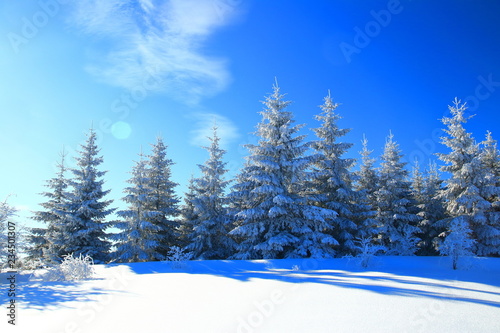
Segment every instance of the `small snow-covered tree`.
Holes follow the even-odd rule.
[[[156,226],[158,235],[160,236],[157,252],[164,256],[168,254],[170,247],[179,245],[178,234],[177,234],[179,223],[175,218],[180,214],[179,205],[180,201],[175,193],[175,188],[178,184],[172,181],[171,171],[171,167],[174,163],[171,159],[167,158],[167,147],[161,138],[157,138],[157,142],[152,147],[152,153],[149,157],[147,164],[147,172],[149,196],[146,208],[149,212],[152,223]]]
[[[202,175],[201,177],[194,180],[193,184],[196,189],[196,196],[190,199],[193,207],[193,213],[197,216],[191,221],[193,229],[192,233],[188,236],[189,244],[186,248],[189,251],[193,252],[194,257],[200,259],[227,259],[233,252],[236,245],[234,241],[229,235],[231,224],[231,219],[227,210],[227,202],[225,190],[230,181],[224,179],[226,172],[227,174],[226,163],[222,161],[226,150],[221,149],[219,143],[220,139],[217,134],[217,127],[213,127],[213,136],[208,138],[212,144],[208,147],[203,147],[209,152],[209,158],[204,165],[199,165]]]
[[[441,195],[444,201],[447,213],[452,219],[460,217],[467,223],[472,232],[472,237],[476,242],[472,252],[478,255],[488,255],[492,253],[498,253],[498,247],[494,247],[496,235],[490,235],[491,230],[496,234],[495,228],[489,228],[488,212],[492,209],[492,203],[485,198],[488,179],[488,170],[481,160],[480,147],[475,141],[471,133],[467,132],[463,125],[469,118],[465,116],[466,104],[461,104],[460,100],[455,99],[452,106],[448,106],[452,117],[443,117],[442,122],[447,128],[443,131],[448,135],[443,137],[441,142],[450,149],[450,153],[438,153],[439,158],[447,164],[440,169],[451,176],[444,181],[445,185]]]
[[[453,269],[458,269],[459,258],[473,255],[472,247],[475,242],[470,236],[471,232],[470,228],[469,228],[466,216],[462,215],[452,219],[450,223],[448,232],[441,235],[446,236],[445,240],[440,246],[439,250],[442,255],[450,256],[452,260]]]
[[[41,228],[32,228],[28,241],[31,245],[27,252],[30,259],[38,259],[48,263],[60,263],[63,259],[65,243],[69,234],[64,232],[67,221],[67,197],[68,179],[66,178],[65,155],[64,150],[61,154],[61,160],[57,165],[58,171],[55,177],[47,181],[46,187],[50,190],[41,194],[49,200],[39,205],[44,209],[34,212],[33,220],[47,225]]]
[[[65,195],[67,200],[61,205],[64,213],[64,225],[62,226],[63,242],[60,249],[63,254],[72,254],[77,257],[81,255],[91,257],[97,263],[102,263],[108,260],[110,244],[105,230],[110,226],[105,218],[115,210],[108,207],[113,201],[103,199],[110,191],[102,189],[104,182],[102,178],[107,172],[97,169],[103,161],[102,156],[98,156],[100,150],[97,145],[97,138],[96,133],[92,128],[89,132],[85,145],[81,145],[81,149],[76,159],[77,167],[70,170],[73,174],[73,178],[68,182],[71,188]]]
[[[167,256],[167,260],[171,262],[171,267],[175,269],[180,269],[185,267],[186,263],[185,262],[192,259],[192,253],[190,252],[185,252],[185,249],[182,248],[177,246],[173,246],[170,250]]]
[[[115,222],[114,226],[121,230],[118,234],[114,234],[112,238],[116,241],[116,250],[113,255],[113,259],[119,262],[127,262],[150,261],[161,260],[165,257],[158,252],[160,240],[159,227],[151,222],[153,214],[148,210],[149,202],[152,198],[148,175],[147,164],[141,152],[139,161],[137,161],[131,172],[132,176],[128,181],[131,186],[125,188],[126,195],[122,200],[128,204],[128,209],[118,211],[117,214],[122,220]]]
[[[338,104],[333,102],[329,94],[321,107],[322,113],[314,118],[321,122],[321,127],[314,129],[315,135],[320,139],[310,143],[315,153],[312,165],[312,170],[309,175],[310,180],[306,184],[306,193],[314,205],[334,211],[337,215],[329,221],[332,229],[328,231],[340,245],[336,249],[338,255],[354,254],[358,249],[354,241],[358,233],[366,233],[373,238],[373,230],[365,229],[366,220],[373,216],[367,205],[362,200],[363,193],[355,191],[353,187],[353,174],[351,170],[355,163],[355,159],[342,157],[353,144],[340,141],[350,130],[339,128],[337,122],[342,118],[336,111]],[[374,225],[376,221],[372,220],[371,224]]]
[[[446,226],[443,222],[446,216],[443,202],[439,195],[442,188],[442,181],[440,178],[437,167],[435,162],[431,162],[425,173],[421,173],[417,162],[414,168],[412,180],[412,193],[418,209],[418,215],[420,219],[418,226],[420,230],[418,234],[420,241],[418,244],[418,255],[438,255],[439,235],[446,230]]]
[[[412,255],[416,252],[419,239],[416,235],[419,231],[417,225],[419,218],[416,214],[416,210],[415,203],[411,196],[410,183],[407,179],[408,177],[408,172],[405,168],[406,163],[401,161],[402,155],[398,144],[394,141],[394,137],[391,132],[387,139],[381,159],[381,166],[379,172],[379,188],[375,193],[377,200],[377,220],[379,221],[381,234],[381,244],[387,248],[388,254],[401,255]]]
[[[359,250],[356,257],[358,260],[361,267],[366,268],[370,265],[376,255],[385,252],[386,248],[382,245],[374,244],[372,238],[362,238],[357,240],[356,238],[355,243]]]
[[[304,125],[293,125],[293,114],[285,109],[291,103],[284,100],[279,88],[276,84],[273,92],[264,102],[265,110],[261,112],[262,120],[257,127],[258,143],[246,145],[250,152],[246,165],[233,188],[233,198],[247,200],[243,209],[236,214],[235,228],[230,233],[241,240],[235,259],[312,257],[331,257],[331,247],[337,244],[336,239],[324,232],[330,229],[329,221],[335,214],[332,210],[311,205],[301,194],[306,176],[306,171],[311,162],[311,158],[304,155],[308,147],[303,142],[305,136],[296,134]]]

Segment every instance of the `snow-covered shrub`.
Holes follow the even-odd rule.
[[[93,259],[88,255],[84,256],[80,254],[80,257],[73,257],[73,253],[65,256],[61,264],[55,266],[49,267],[47,271],[43,276],[43,281],[66,281],[83,280],[90,279],[95,275]]]
[[[377,253],[382,252],[386,252],[387,250],[385,246],[381,245],[373,244],[369,238],[356,239],[355,244],[357,245],[359,252],[356,257],[361,267],[366,268],[368,267]]]
[[[64,259],[60,266],[67,280],[82,280],[89,279],[93,277],[95,273],[94,268],[94,263],[92,258],[88,255],[84,256],[80,254],[80,256],[75,258],[72,254],[64,257]]]
[[[184,249],[177,246],[171,246],[167,256],[167,261],[171,261],[171,267],[177,269],[183,268],[185,265],[185,261],[187,261],[191,259],[194,253],[190,252],[185,252],[185,250]]]

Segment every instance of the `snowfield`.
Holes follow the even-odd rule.
[[[0,299],[2,305],[0,332],[35,332],[39,333],[88,332],[96,333],[129,332],[235,332],[239,333],[266,332],[500,332],[500,258],[471,258],[467,269],[453,271],[448,258],[434,257],[378,257],[369,269],[361,269],[354,259],[311,260],[205,261],[192,261],[184,263],[160,262],[107,265],[97,265],[95,280],[67,282],[36,282],[37,273],[28,281],[28,275],[18,275],[18,302],[16,326],[8,325],[6,314],[7,295],[6,273],[1,273],[2,289]]]

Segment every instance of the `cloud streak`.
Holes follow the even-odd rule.
[[[94,0],[84,1],[76,0],[72,2],[72,14],[69,21],[86,34],[92,35],[98,39],[88,66],[87,70],[103,82],[128,89],[133,89],[142,83],[146,77],[153,75],[162,82],[159,91],[195,104],[200,98],[213,95],[225,89],[230,80],[226,59],[208,56],[201,51],[206,41],[217,29],[233,22],[240,14],[239,1],[225,0],[133,0]]]
[[[195,127],[191,132],[191,137],[190,144],[196,146],[207,146],[211,143],[208,138],[213,136],[213,130],[214,124],[217,128],[217,134],[220,138],[220,144],[225,150],[231,142],[239,137],[238,129],[230,119],[224,116],[214,113],[195,113],[189,117],[195,119]]]

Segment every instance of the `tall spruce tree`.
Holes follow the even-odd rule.
[[[40,259],[48,263],[57,263],[61,261],[64,254],[64,249],[68,234],[64,232],[67,220],[67,213],[65,206],[67,202],[66,194],[68,185],[68,179],[66,178],[65,155],[64,149],[61,155],[61,159],[57,166],[58,171],[55,177],[47,181],[46,187],[50,190],[41,194],[49,200],[40,204],[43,210],[34,212],[33,220],[47,225],[41,228],[32,228],[28,241],[31,245],[28,251],[28,257],[32,259]]]
[[[475,141],[471,133],[467,132],[463,125],[471,118],[464,115],[467,108],[466,103],[462,104],[460,100],[455,99],[452,106],[448,106],[452,117],[443,117],[442,122],[447,128],[443,131],[448,135],[443,137],[441,142],[451,150],[448,154],[439,152],[438,157],[447,164],[442,166],[441,170],[450,174],[449,178],[444,181],[445,186],[441,194],[444,201],[446,210],[451,220],[448,220],[449,225],[457,225],[452,220],[459,218],[461,224],[468,224],[468,228],[472,231],[471,236],[476,241],[472,252],[478,255],[487,255],[491,253],[498,253],[498,248],[494,247],[496,235],[491,235],[491,231],[496,233],[495,228],[490,228],[488,213],[492,208],[492,203],[485,198],[485,189],[488,179],[488,171],[481,160],[480,146]]]
[[[148,181],[149,199],[146,208],[149,212],[151,218],[151,222],[156,226],[160,237],[157,252],[166,257],[172,246],[179,246],[178,232],[179,224],[175,218],[180,214],[179,205],[180,201],[175,193],[175,188],[178,184],[171,180],[171,167],[174,163],[171,159],[167,158],[167,147],[159,136],[156,143],[152,147],[152,153],[149,157],[147,164],[147,175]]]
[[[251,152],[247,159],[247,164],[238,178],[238,182],[233,188],[233,198],[248,200],[243,209],[236,214],[236,228],[230,232],[241,240],[235,258],[244,259],[311,257],[331,257],[331,247],[337,244],[336,240],[324,232],[330,229],[329,221],[335,214],[332,210],[310,205],[309,200],[300,194],[306,177],[306,171],[312,159],[304,155],[308,147],[303,142],[305,136],[296,134],[304,125],[293,125],[293,114],[285,109],[291,102],[285,101],[276,83],[273,93],[264,100],[265,109],[261,112],[262,120],[257,127],[257,135],[261,138],[256,145],[250,144],[246,146]]]
[[[103,199],[110,191],[102,189],[104,182],[102,178],[107,171],[99,171],[98,168],[103,161],[102,156],[98,156],[100,151],[96,142],[96,133],[92,128],[88,134],[86,142],[81,148],[79,155],[76,159],[77,167],[69,170],[73,173],[73,177],[69,182],[71,189],[66,195],[67,200],[62,205],[62,209],[65,213],[65,220],[62,229],[64,242],[60,252],[64,254],[83,255],[90,255],[96,263],[105,263],[108,259],[110,244],[105,230],[110,226],[105,218],[115,210],[108,207],[113,201]]]
[[[482,143],[483,146],[479,155],[479,159],[485,172],[484,181],[481,191],[481,195],[490,203],[490,207],[486,212],[487,222],[475,230],[479,241],[478,248],[478,254],[483,255],[500,255],[500,153],[497,147],[497,141],[493,139],[491,132],[487,131],[486,139]]]
[[[411,195],[410,183],[408,180],[408,172],[405,168],[406,163],[402,162],[402,155],[398,144],[394,141],[394,137],[391,132],[386,141],[383,154],[381,157],[381,164],[379,172],[379,188],[375,193],[377,200],[377,220],[379,221],[382,245],[387,248],[388,254],[401,255],[413,255],[417,249],[417,244],[419,240],[416,235],[419,231],[417,224],[419,220],[414,201]]]
[[[226,163],[222,161],[226,150],[221,149],[219,143],[220,139],[217,134],[217,126],[213,127],[213,136],[208,138],[212,144],[208,147],[203,147],[209,152],[209,158],[204,165],[199,165],[202,175],[201,177],[194,180],[193,184],[196,188],[196,196],[191,199],[191,203],[193,207],[193,211],[196,215],[195,219],[191,221],[193,230],[189,237],[190,242],[186,249],[192,252],[194,257],[200,259],[226,259],[233,254],[236,245],[233,239],[229,235],[231,224],[231,218],[228,212],[225,190],[230,181],[224,179],[227,172]]]
[[[328,221],[332,229],[328,232],[340,243],[336,250],[338,255],[355,254],[358,249],[354,239],[358,236],[372,237],[373,228],[370,233],[365,227],[371,223],[365,221],[374,215],[362,200],[362,193],[355,191],[353,187],[353,175],[351,171],[356,159],[342,157],[353,144],[340,141],[351,129],[340,129],[337,123],[342,117],[335,112],[338,104],[333,102],[329,93],[321,107],[322,113],[314,118],[321,122],[321,127],[314,129],[315,134],[320,139],[310,143],[315,152],[313,165],[309,183],[306,187],[313,204],[335,211],[337,216]],[[371,225],[376,224],[373,219]],[[364,235],[365,231],[369,234]]]
[[[116,243],[116,250],[113,255],[113,259],[119,262],[132,262],[161,260],[165,257],[157,251],[160,247],[161,235],[159,234],[160,228],[151,222],[153,214],[148,209],[152,198],[151,194],[152,190],[149,186],[148,170],[146,161],[141,152],[139,162],[138,160],[131,171],[132,177],[127,181],[131,186],[125,188],[126,195],[122,200],[128,204],[128,209],[118,211],[117,215],[123,219],[113,225],[122,231],[112,236]]]

